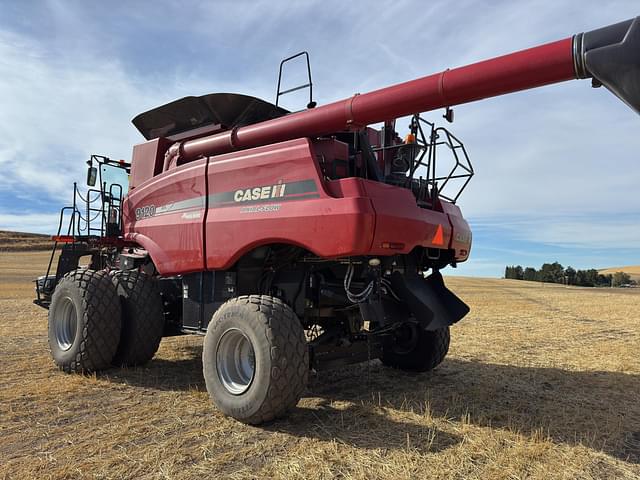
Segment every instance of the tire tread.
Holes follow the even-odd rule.
[[[162,306],[162,301],[157,284],[154,280],[143,272],[135,270],[119,270],[112,274],[112,280],[121,302],[122,310],[122,327],[118,349],[113,359],[113,364],[117,366],[132,366],[146,363],[152,359],[159,347],[164,328],[164,318]]]
[[[250,424],[258,424],[270,421],[283,416],[295,406],[299,400],[307,385],[309,364],[309,355],[302,325],[291,308],[278,298],[262,295],[245,295],[230,300],[221,306],[213,317],[210,327],[215,323],[217,317],[223,313],[225,309],[234,306],[243,306],[260,319],[265,332],[265,336],[270,343],[270,353],[272,364],[270,373],[271,379],[263,403],[254,414],[242,418],[234,417],[241,421]],[[211,398],[215,401],[214,394]]]
[[[76,312],[82,325],[81,340],[76,353],[71,361],[61,362],[53,358],[60,369],[68,373],[88,373],[105,369],[111,366],[111,362],[118,346],[121,328],[121,314],[120,303],[106,271],[98,271],[86,269],[79,269],[68,272],[60,281],[57,288],[68,284],[70,288],[78,290],[82,301],[82,312]]]

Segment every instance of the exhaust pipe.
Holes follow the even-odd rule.
[[[577,78],[593,78],[595,86],[603,85],[636,112],[640,114],[640,16],[636,18],[574,36],[573,43],[574,66]]]

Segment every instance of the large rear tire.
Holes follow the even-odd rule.
[[[448,353],[450,341],[450,334],[449,327],[429,331],[424,329],[416,322],[406,322],[406,324],[397,331],[395,336],[384,345],[382,361],[385,365],[407,371],[423,372],[432,370],[442,362]]]
[[[164,330],[164,320],[162,300],[156,281],[142,272],[134,270],[128,271],[117,271],[113,274],[112,279],[121,303],[122,313],[122,326],[118,348],[112,362],[115,366],[131,366],[144,364],[151,360],[158,349]]]
[[[51,353],[55,363],[65,372],[88,373],[108,368],[116,352],[120,338],[121,324],[121,308],[114,286],[106,272],[83,269],[78,269],[68,273],[60,280],[53,293],[48,316],[48,340]]]
[[[296,405],[307,385],[309,365],[308,349],[301,324],[292,309],[275,297],[252,295],[239,297],[228,301],[216,311],[208,327],[203,350],[203,370],[207,389],[215,405],[225,414],[249,424],[259,424],[283,416]]]

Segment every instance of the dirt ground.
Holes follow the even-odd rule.
[[[472,306],[472,313],[452,329],[451,354],[435,372],[415,376],[383,367],[379,362],[314,375],[304,397],[288,419],[253,428],[222,416],[210,403],[201,374],[201,337],[187,336],[164,339],[156,358],[144,368],[114,369],[95,376],[66,375],[57,370],[50,359],[46,339],[46,311],[32,304],[34,277],[41,273],[48,259],[47,252],[0,253],[0,349],[3,366],[0,370],[0,479],[65,478],[133,479],[182,478],[457,478],[461,479],[640,478],[640,290],[584,289],[496,279],[448,278],[448,285]]]

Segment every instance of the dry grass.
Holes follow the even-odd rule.
[[[201,338],[181,337],[164,339],[157,357],[145,368],[112,370],[96,376],[65,375],[54,368],[46,349],[46,312],[31,304],[33,277],[42,272],[47,253],[0,254],[0,347],[4,367],[0,371],[0,478],[301,478],[456,478],[475,479],[498,478],[640,478],[640,291],[572,288],[516,281],[451,278],[448,284],[472,305],[472,313],[452,330],[453,343],[449,357],[434,373],[413,376],[388,369],[375,362],[313,377],[307,393],[288,419],[257,428],[242,425],[218,413],[208,400],[200,370]]]

